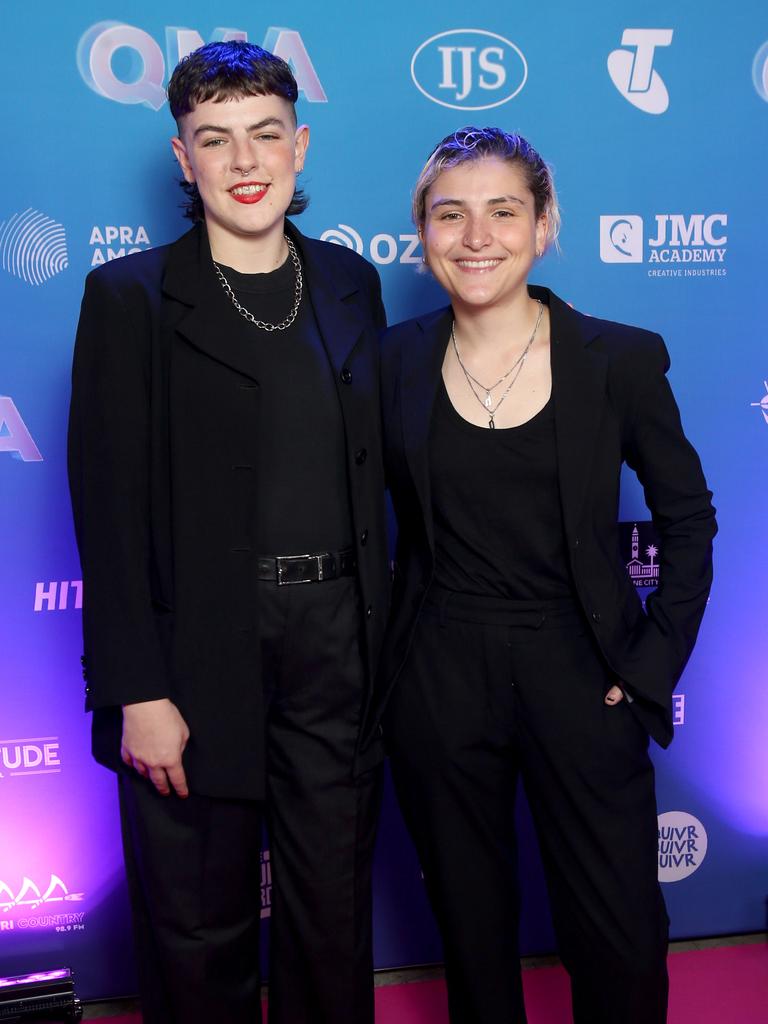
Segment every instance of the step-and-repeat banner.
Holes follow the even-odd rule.
[[[391,323],[445,302],[435,283],[416,273],[421,251],[409,214],[410,188],[435,141],[465,123],[496,124],[523,132],[554,166],[563,208],[562,254],[548,254],[535,275],[584,312],[659,330],[672,353],[671,374],[688,433],[701,454],[719,512],[715,584],[699,643],[676,694],[676,741],[668,752],[655,751],[659,798],[659,869],[676,937],[763,929],[768,882],[766,497],[768,437],[768,291],[765,250],[768,227],[768,20],[763,2],[747,0],[724,9],[719,0],[516,4],[489,0],[375,4],[297,0],[291,5],[126,0],[28,4],[8,0],[0,17],[5,48],[0,205],[0,534],[2,549],[0,632],[0,974],[70,964],[86,997],[129,992],[135,988],[112,776],[91,762],[80,665],[81,584],[65,479],[65,435],[71,353],[84,277],[93,266],[173,239],[185,229],[164,86],[177,59],[209,39],[248,38],[290,60],[302,89],[298,115],[312,127],[312,142],[303,182],[312,203],[299,222],[302,231],[356,249],[379,267]],[[385,805],[376,873],[376,966],[440,960],[440,948],[415,859],[390,792]],[[644,593],[657,584],[660,554],[638,484],[628,475],[621,494],[627,570]],[[521,812],[525,952],[547,952],[554,944],[530,822],[523,804]],[[265,924],[272,895],[267,851],[259,872]],[[468,873],[463,898],[473,899],[473,878]]]

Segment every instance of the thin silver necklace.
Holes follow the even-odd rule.
[[[452,323],[451,330],[451,338],[455,355],[469,387],[473,395],[489,415],[489,429],[495,429],[494,417],[503,402],[511,390],[521,372],[530,349],[535,339],[542,316],[544,307],[540,300],[536,300],[539,305],[538,315],[532,332],[524,349],[511,368],[489,387],[482,384],[467,370],[460,356],[455,335],[455,319]],[[492,404],[491,392],[513,374],[512,378],[494,408]],[[485,397],[481,398],[476,388],[480,388],[485,393]]]
[[[297,316],[303,293],[303,279],[301,263],[295,246],[290,237],[284,236],[295,271],[295,301],[292,309],[286,317],[280,322],[275,324],[259,320],[248,310],[239,303],[227,279],[223,273],[220,266],[213,260],[213,265],[218,278],[223,288],[230,298],[237,311],[247,320],[261,330],[269,332],[285,330],[293,324]]]

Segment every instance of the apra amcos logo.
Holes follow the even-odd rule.
[[[656,48],[670,46],[673,36],[673,29],[624,29],[621,42],[623,49],[616,49],[609,54],[607,62],[608,71],[613,83],[621,95],[639,109],[651,114],[663,114],[669,107],[669,96],[666,85],[657,71],[653,67]]]
[[[349,225],[340,223],[337,227],[325,230],[320,237],[323,240],[352,249],[361,255],[366,256],[379,265],[386,265],[398,262],[405,264],[421,264],[421,257],[415,253],[419,245],[418,235],[411,233],[400,234],[396,237],[387,233],[379,233],[371,237],[367,245],[358,231]]]
[[[528,72],[527,60],[518,46],[503,36],[481,29],[454,29],[430,37],[417,48],[411,60],[411,77],[417,88],[431,101],[452,109],[467,110],[482,110],[502,105],[518,95],[526,83]]]
[[[13,458],[27,462],[42,462],[43,458],[19,412],[12,398],[8,396],[0,396],[0,453],[5,452],[10,453]]]
[[[29,208],[23,212],[13,214],[8,220],[0,222],[0,263],[5,271],[32,285],[40,285],[69,267],[66,237],[64,226],[36,209]]]
[[[122,104],[143,104],[158,111],[166,101],[164,82],[181,59],[205,43],[197,30],[178,26],[167,26],[165,30],[165,53],[149,33],[138,27],[114,21],[102,21],[88,28],[79,41],[77,51],[77,65],[82,78],[91,89],[103,97]],[[300,91],[309,102],[327,102],[327,98],[299,32],[293,29],[269,27],[262,46],[291,64]],[[215,28],[210,41],[248,40],[247,31],[235,28]]]

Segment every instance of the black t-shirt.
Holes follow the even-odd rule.
[[[557,471],[553,398],[534,417],[518,427],[493,430],[471,424],[456,411],[441,380],[433,412],[429,440],[429,455],[435,538],[435,579],[438,584],[460,592],[517,599],[551,600],[574,595],[568,568]]]
[[[317,325],[305,279],[303,295],[295,322],[285,330],[268,332],[247,323],[257,356],[261,414],[259,426],[258,455],[259,512],[256,533],[260,555],[269,556],[335,551],[352,545],[352,530],[346,464],[346,448],[341,409],[332,368]],[[222,265],[222,270],[240,303],[259,320],[279,324],[292,309],[295,299],[295,271],[290,256],[281,267],[267,274],[243,274]]]

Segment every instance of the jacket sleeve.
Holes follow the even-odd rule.
[[[652,335],[653,343],[629,424],[624,453],[626,462],[637,473],[660,540],[660,585],[646,602],[646,616],[641,618],[622,666],[623,676],[633,692],[666,708],[672,693],[693,648],[712,582],[712,541],[716,532],[715,513],[698,456],[683,432],[679,411],[666,376],[670,363],[666,348],[659,335]]]
[[[149,338],[136,329],[126,305],[108,278],[97,271],[87,277],[74,354],[68,445],[68,468],[75,527],[83,575],[84,676],[88,679],[86,706],[90,709],[156,699],[169,696],[167,673],[152,603],[149,484],[150,470],[150,373]]]

